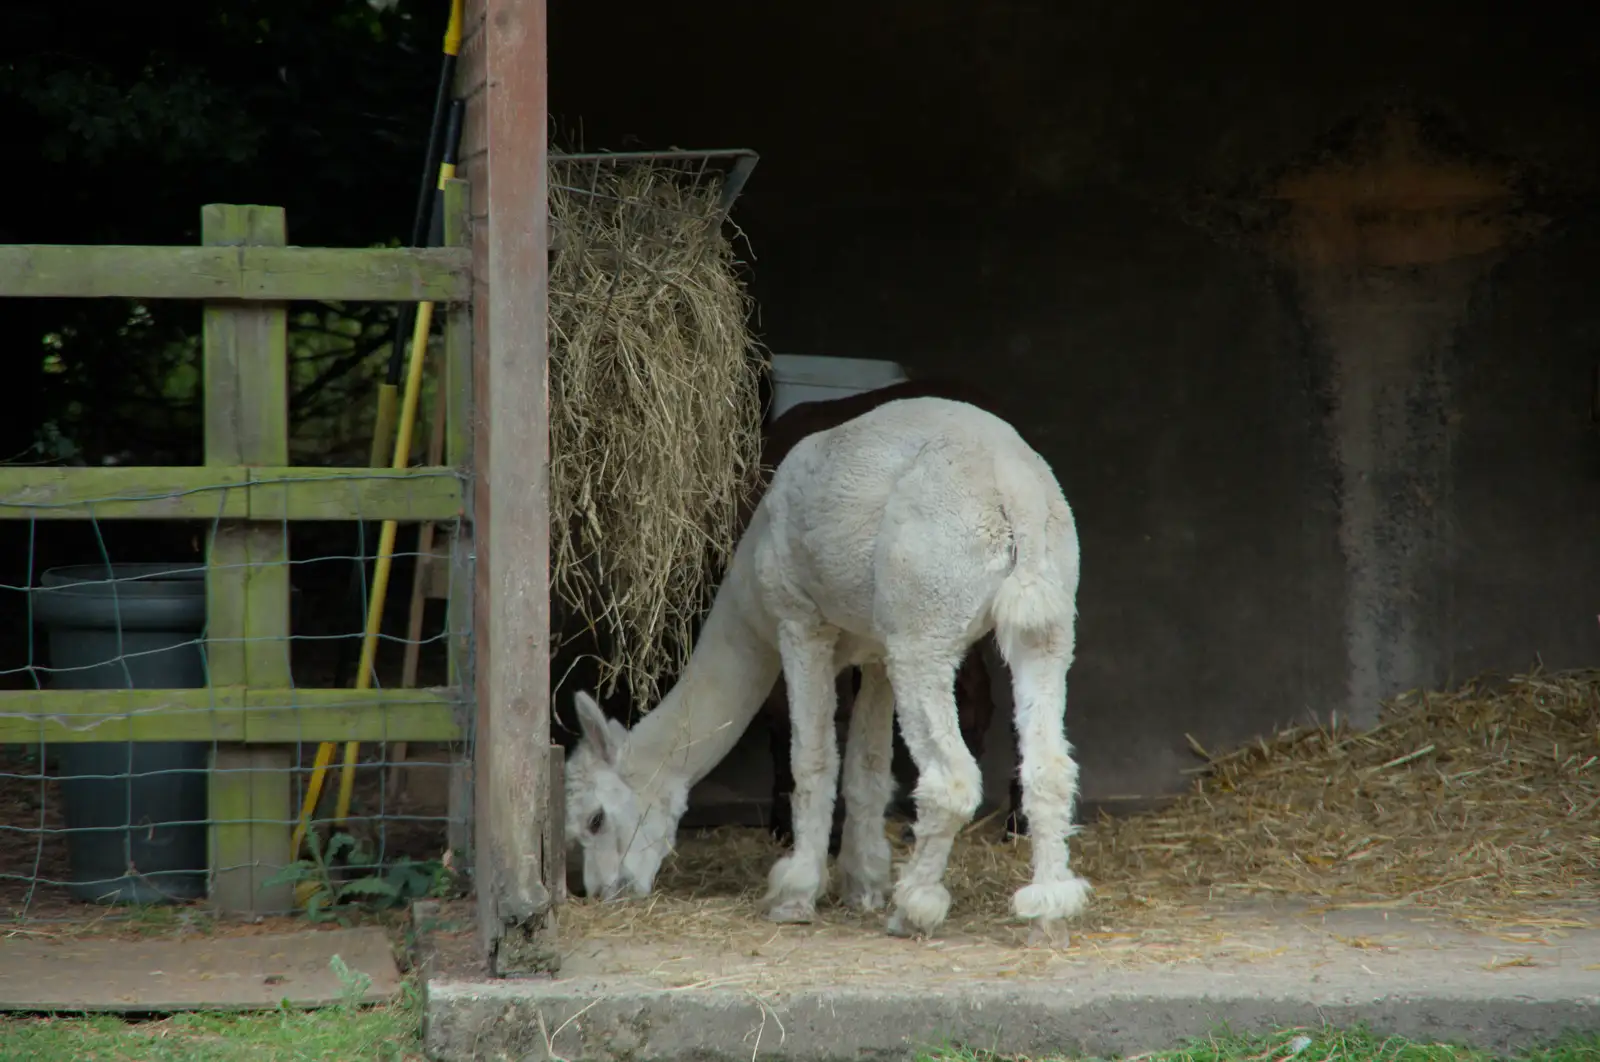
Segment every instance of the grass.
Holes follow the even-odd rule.
[[[345,1005],[310,1011],[288,1009],[256,1014],[183,1014],[156,1021],[129,1021],[113,1016],[0,1019],[0,1062],[59,1059],[74,1062],[233,1062],[317,1062],[321,1060],[397,1062],[421,1062],[417,995],[408,989],[404,1001],[393,1006],[359,1007]],[[1169,1050],[1132,1056],[1124,1062],[1505,1062],[1600,1062],[1600,1033],[1573,1037],[1552,1046],[1507,1056],[1454,1045],[1375,1036],[1365,1031],[1291,1029],[1260,1037],[1218,1035]],[[949,1048],[920,1052],[915,1062],[1049,1062],[1044,1059],[1009,1059],[981,1051]],[[1063,1054],[1059,1061],[1098,1062]]]
[[[368,1007],[345,1004],[311,1011],[285,1007],[275,1011],[243,1014],[187,1013],[150,1021],[131,1021],[115,1016],[0,1018],[0,1062],[60,1060],[64,1062],[282,1062],[420,1062],[422,1057],[419,1035],[420,1005],[409,984],[401,1003]]]
[[[1414,1041],[1395,1037],[1378,1037],[1360,1028],[1348,1031],[1289,1029],[1267,1036],[1239,1036],[1221,1035],[1195,1040],[1174,1049],[1131,1056],[1125,1062],[1328,1062],[1501,1062],[1507,1058],[1520,1062],[1600,1062],[1600,1034],[1574,1036],[1547,1047],[1507,1056],[1446,1043]],[[917,1062],[1045,1062],[1041,1060],[1007,1060],[987,1052],[948,1048],[919,1053]]]

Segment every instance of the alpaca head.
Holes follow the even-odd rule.
[[[592,697],[581,691],[574,696],[582,736],[566,763],[566,841],[581,850],[584,895],[610,900],[628,894],[640,897],[649,895],[662,862],[672,850],[677,826],[687,807],[688,786],[684,780],[669,775],[660,765],[628,763],[629,732],[621,722],[607,718]]]

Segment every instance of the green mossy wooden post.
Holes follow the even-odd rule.
[[[204,310],[205,464],[225,466],[283,466],[288,464],[288,394],[287,315],[284,303],[213,301]],[[285,690],[293,686],[289,665],[289,569],[284,527],[245,521],[221,521],[213,535],[208,558],[208,658],[211,684]],[[292,910],[292,886],[262,884],[291,860],[291,753],[289,747],[265,745],[219,745],[214,755],[211,783],[211,902],[225,913],[266,914]],[[209,246],[284,245],[287,241],[283,208],[210,204],[202,209],[202,241]]]

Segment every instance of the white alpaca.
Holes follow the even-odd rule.
[[[631,730],[605,717],[587,694],[576,695],[582,736],[567,766],[567,838],[582,847],[585,888],[590,896],[648,895],[687,804],[687,793],[733,748],[782,671],[793,721],[794,847],[771,870],[764,910],[774,922],[810,922],[827,881],[827,845],[840,764],[834,732],[835,674],[850,665],[862,667],[862,686],[850,718],[844,765],[845,827],[839,859],[842,900],[865,911],[882,907],[890,884],[890,852],[883,825],[892,787],[890,764],[893,711],[918,769],[914,850],[893,888],[888,930],[896,935],[931,932],[944,921],[951,901],[943,880],[955,833],[972,818],[981,798],[981,773],[959,734],[953,676],[968,647],[993,629],[1012,675],[1023,793],[1033,852],[1033,881],[1014,894],[1013,911],[1043,930],[1083,909],[1090,887],[1069,869],[1068,850],[1078,773],[1064,729],[1066,680],[1073,654],[1079,546],[1072,512],[1047,464],[1003,420],[966,403],[925,397],[894,401],[800,442],[780,465],[739,544],[690,660],[673,690]]]

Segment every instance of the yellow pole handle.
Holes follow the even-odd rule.
[[[463,35],[464,9],[464,0],[452,0],[451,12],[444,39],[443,50],[447,55],[458,56]]]
[[[408,466],[421,387],[422,371],[426,361],[426,343],[431,324],[433,302],[419,303],[398,427],[392,467],[401,470]],[[355,689],[370,690],[381,623],[399,521],[387,520],[382,524],[373,584]],[[320,798],[327,768],[332,759],[333,743],[324,741],[319,746],[305,800],[291,843],[291,852],[297,853],[310,824],[310,817]],[[354,769],[359,748],[358,740],[345,743],[345,751],[334,821],[341,824],[347,817],[353,789]]]

